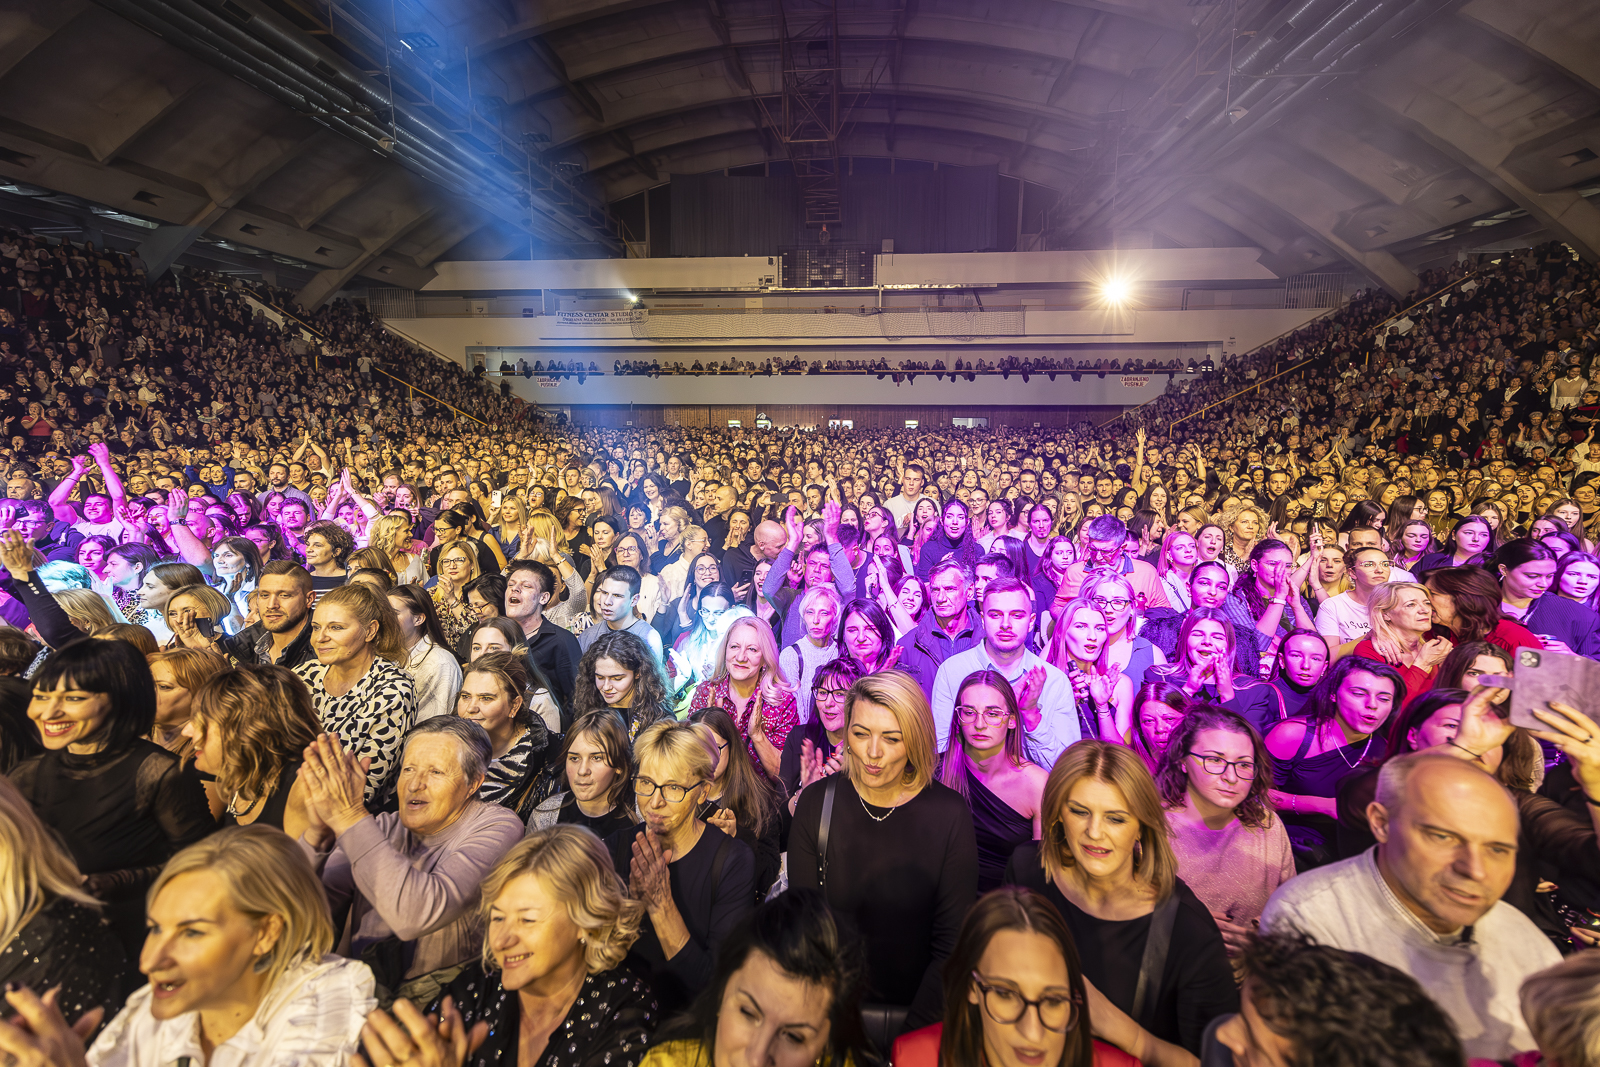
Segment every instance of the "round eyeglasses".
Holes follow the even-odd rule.
[[[1030,1000],[1013,988],[988,981],[974,969],[972,979],[982,993],[982,1003],[985,1011],[992,1020],[1003,1025],[1016,1024],[1024,1018],[1029,1008],[1036,1009],[1041,1024],[1045,1029],[1059,1033],[1070,1032],[1076,1027],[1079,1017],[1079,1003],[1072,995],[1049,993],[1036,1000]]]

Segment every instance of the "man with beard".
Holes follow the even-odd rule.
[[[208,638],[195,627],[192,609],[182,609],[173,621],[174,632],[185,647],[213,650],[246,663],[281,666],[291,669],[316,659],[311,647],[311,628],[309,623],[314,597],[312,577],[308,571],[294,562],[281,560],[266,563],[258,582],[255,605],[260,620],[230,637],[218,632]]]

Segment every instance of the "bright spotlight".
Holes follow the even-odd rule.
[[[1100,287],[1101,296],[1105,303],[1115,306],[1127,303],[1132,295],[1132,285],[1126,278],[1111,278],[1102,283]]]

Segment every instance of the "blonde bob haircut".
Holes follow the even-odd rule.
[[[389,558],[403,554],[408,556],[414,543],[412,522],[405,514],[397,512],[389,512],[372,520],[368,528],[368,543],[370,547],[381,549]]]
[[[0,946],[6,946],[52,899],[65,898],[90,907],[99,907],[99,902],[81,889],[82,876],[72,858],[40,820],[30,804],[6,777],[0,775]]]
[[[376,656],[405,668],[408,658],[396,613],[390,604],[386,594],[365,583],[354,583],[337,587],[323,594],[316,604],[314,612],[321,612],[324,607],[338,607],[350,612],[362,626],[377,623],[377,633],[370,643]]]
[[[63,589],[52,594],[75,627],[87,634],[92,634],[123,621],[113,614],[100,594],[88,589]]]
[[[567,538],[564,528],[551,511],[542,508],[531,512],[527,516],[524,528],[522,546],[527,548],[530,529],[534,538],[547,541],[551,546],[552,552],[566,551]]]
[[[761,665],[760,684],[765,688],[770,686],[783,692],[792,692],[794,687],[780,667],[778,643],[768,622],[753,615],[745,615],[731,623],[718,645],[711,681],[718,681],[729,676],[726,655],[727,647],[734,634],[742,629],[752,630],[761,651]]]
[[[623,960],[638,937],[647,906],[641,901],[630,899],[606,849],[597,836],[586,828],[573,825],[557,825],[531,832],[501,859],[482,881],[480,911],[485,931],[491,929],[496,902],[510,881],[527,874],[537,878],[552,897],[565,902],[568,916],[585,937],[585,964],[590,975],[616,967]],[[498,969],[491,948],[491,937],[485,934],[481,959],[486,971]]]
[[[197,611],[197,615],[208,617],[219,624],[234,611],[234,606],[227,596],[205,584],[193,584],[181,587],[172,593],[163,612],[164,619],[170,619],[177,609],[175,606],[181,598],[187,598],[205,610]]]
[[[317,962],[333,949],[334,930],[324,889],[300,846],[279,829],[260,825],[226,827],[171,857],[147,893],[147,909],[170,882],[180,875],[202,871],[214,874],[225,884],[230,905],[259,925],[274,915],[283,922],[274,948],[254,965],[266,974],[266,988],[271,991],[286,972],[302,964]]]
[[[1520,1006],[1527,1025],[1544,1057],[1543,1063],[1565,1065],[1600,1064],[1600,952],[1579,952],[1525,979],[1520,988]]]
[[[1407,591],[1416,592],[1426,599],[1430,596],[1428,588],[1420,583],[1398,581],[1383,584],[1374,589],[1369,599],[1368,606],[1373,636],[1398,642],[1398,632],[1384,615],[1399,604],[1402,594]]]
[[[855,712],[863,702],[887,709],[895,718],[907,751],[907,762],[901,784],[915,792],[920,792],[932,782],[938,769],[937,734],[928,702],[920,686],[907,672],[888,670],[862,677],[853,684],[847,696],[848,718],[846,726],[846,743],[848,747]],[[859,790],[862,786],[857,758],[847,760],[851,782]]]
[[[1049,773],[1042,796],[1044,832],[1040,850],[1043,867],[1053,881],[1075,865],[1065,828],[1065,804],[1075,784],[1086,779],[1107,783],[1121,791],[1129,812],[1140,822],[1139,848],[1134,860],[1134,876],[1155,891],[1158,905],[1174,892],[1177,862],[1170,844],[1168,827],[1157,787],[1141,756],[1133,749],[1120,744],[1085,739],[1072,745],[1061,755]]]
[[[662,721],[646,727],[634,741],[634,760],[636,768],[642,768],[647,761],[663,763],[674,773],[698,784],[713,780],[719,749],[719,740],[710,727],[697,723]]]

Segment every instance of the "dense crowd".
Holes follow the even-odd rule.
[[[11,436],[0,542],[0,975],[13,1016],[0,1023],[0,1050],[15,1064],[499,1064],[1027,1065],[1600,1064],[1600,719],[1584,672],[1600,652],[1600,446],[1592,267],[1551,246],[1434,274],[1403,304],[1372,293],[1256,354],[1177,376],[1164,398],[1104,427],[827,433],[547,426],[482,379],[402,346],[353,305],[262,311],[226,280],[188,273],[146,285],[123,256],[12,233],[0,243],[0,356],[15,384],[0,395]]]
[[[1139,374],[1197,374],[1214,372],[1216,364],[1209,357],[1165,360],[1071,359],[1041,355],[1007,356],[994,360],[956,358],[950,361],[901,360],[891,364],[887,357],[874,360],[810,360],[795,356],[758,361],[734,359],[695,361],[686,366],[681,360],[664,363],[659,360],[613,360],[612,375],[661,376],[716,374],[772,375],[795,374],[853,374],[934,373],[940,381],[947,372],[955,382],[958,374],[971,382],[977,374],[1021,375],[1025,382],[1030,374],[1045,374],[1054,382],[1056,373]],[[547,370],[542,359],[530,364],[522,358],[515,364],[502,362],[500,373],[528,375],[567,371],[568,363],[555,359]],[[591,360],[587,373],[599,373],[599,364]]]

